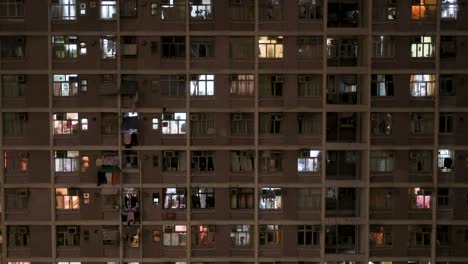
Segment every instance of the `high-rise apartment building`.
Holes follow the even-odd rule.
[[[4,158],[1,179],[2,262],[6,264],[275,263],[380,264],[468,264],[468,88],[468,2],[464,0],[44,0],[0,0],[0,151]]]

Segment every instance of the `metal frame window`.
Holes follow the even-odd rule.
[[[372,135],[375,136],[381,136],[390,135],[392,134],[392,130],[393,122],[392,113],[372,113],[371,117],[372,125]]]
[[[439,133],[442,134],[452,134],[454,131],[454,114],[452,113],[445,112],[441,112],[439,116]]]
[[[54,74],[53,77],[53,86],[54,96],[68,97],[69,96],[76,96],[78,92],[78,75],[76,74]]]
[[[184,151],[163,151],[163,171],[166,172],[182,172],[186,170],[186,152]]]
[[[281,240],[281,234],[279,225],[259,225],[259,244],[263,246],[267,245],[271,245],[276,246],[280,244]]]
[[[419,36],[414,38],[413,39],[411,45],[411,57],[414,58],[433,58],[434,56],[434,48],[435,42],[433,37],[431,36]]]
[[[444,19],[450,20],[451,19],[456,20],[458,16],[459,7],[458,4],[458,0],[442,0],[441,3],[441,18]]]
[[[215,76],[211,74],[202,74],[200,75],[191,75],[190,78],[190,96],[214,96],[215,84],[214,80]]]
[[[410,226],[408,227],[409,239],[409,246],[412,247],[429,247],[431,244],[431,227],[429,226],[423,226],[425,227],[419,226]]]
[[[298,12],[299,10],[298,17],[300,19],[306,19],[308,20],[321,19],[323,10],[322,9],[322,4],[321,0],[298,0]]]
[[[299,59],[304,60],[316,60],[321,61],[322,59],[322,48],[323,44],[322,37],[318,36],[298,36],[297,39],[297,54]]]
[[[370,156],[370,171],[373,172],[392,172],[394,168],[394,152],[392,151],[371,151]]]
[[[411,75],[410,80],[410,95],[413,97],[423,97],[434,96],[435,86],[435,75],[429,74],[414,74],[416,75]]]
[[[116,19],[117,13],[116,15],[117,9],[117,4],[115,0],[101,0],[100,3],[100,18],[104,20],[112,20]]]
[[[229,4],[230,19],[233,21],[252,21],[254,17],[254,0],[230,0]]]
[[[190,11],[191,9],[190,16],[191,20],[211,20],[213,16],[213,11],[212,0],[190,0]]]
[[[8,113],[8,112],[3,114],[3,130],[4,136],[11,137],[23,137],[26,131],[28,120],[28,113]]]
[[[382,1],[378,1],[374,3],[379,3],[379,5],[374,4],[373,7],[373,15],[375,20],[379,22],[389,22],[394,21],[397,19],[398,13],[398,7],[397,0],[386,0]]]
[[[253,188],[231,188],[230,191],[230,201],[231,209],[251,209],[255,208],[255,204],[254,199],[255,201],[255,192]]]
[[[230,95],[233,96],[254,96],[254,89],[255,83],[253,74],[239,74],[237,75],[231,75],[230,78]]]
[[[395,41],[393,37],[389,36],[377,36],[373,37],[373,58],[393,58],[395,55]]]
[[[29,226],[7,226],[7,248],[20,248],[29,247],[31,238],[30,237],[30,230]]]
[[[258,43],[259,54],[259,58],[274,59],[282,59],[283,57],[283,36],[259,36]]]
[[[215,245],[215,238],[216,230],[214,225],[195,225],[197,226],[192,226],[192,244],[196,247],[211,247]]]
[[[320,233],[321,227],[318,225],[300,225],[298,226],[297,227],[297,245],[300,246],[318,246],[320,243]]]
[[[392,227],[390,226],[370,226],[370,235],[369,233],[370,245],[372,247],[391,247],[393,243],[392,231]]]
[[[301,173],[320,172],[321,170],[321,151],[317,150],[308,150],[306,151],[302,151],[297,159],[297,172]]]
[[[409,188],[410,194],[409,194],[411,199],[410,206],[411,209],[428,209],[432,208],[432,190],[431,190],[427,188],[422,188],[416,187],[414,188]]]
[[[164,21],[179,21],[184,20],[185,16],[185,0],[162,0],[161,3],[161,20]]]
[[[265,97],[281,97],[283,94],[284,76],[282,75],[259,75],[259,84],[260,92],[261,92],[260,96]]]
[[[394,96],[394,92],[393,75],[372,75],[371,86],[371,96],[381,97],[388,96]]]
[[[186,113],[164,113],[162,116],[162,134],[186,134]]]
[[[74,225],[69,225],[67,226],[57,226],[56,229],[57,247],[63,246],[65,247],[70,246],[80,246],[80,226]]]
[[[120,0],[120,6],[119,4],[120,12],[120,16],[123,17],[137,17],[138,15],[138,9],[137,0]]]
[[[455,96],[456,94],[456,87],[455,83],[456,83],[453,75],[440,75],[440,83],[439,90],[440,96]]]
[[[55,151],[54,152],[54,156],[55,172],[79,172],[80,164],[80,162],[79,151],[67,151],[57,150]]]
[[[70,135],[77,134],[79,131],[79,114],[77,113],[56,113],[54,114],[53,115],[53,119],[54,135]]]
[[[76,20],[77,16],[77,13],[76,0],[52,0],[52,19],[63,20]]]
[[[194,59],[209,58],[213,58],[215,53],[215,41],[214,37],[191,37],[190,41],[191,51],[191,58]]]
[[[422,20],[434,18],[436,17],[437,3],[439,1],[433,0],[412,0],[411,18],[414,20]]]
[[[319,136],[321,133],[322,125],[322,121],[321,123],[322,118],[321,113],[298,113],[298,133],[302,135],[315,136]]]
[[[19,18],[24,17],[24,0],[3,0],[0,4],[0,18]]]
[[[282,0],[259,0],[259,13],[260,21],[278,21],[282,19]]]
[[[164,225],[163,228],[163,245],[166,246],[186,246],[187,242],[187,226],[185,225]]]
[[[438,152],[438,169],[442,172],[452,172],[454,167],[454,157],[455,155],[453,150],[449,149],[439,149]]]
[[[411,122],[410,124],[411,134],[416,135],[429,135],[433,133],[434,117],[432,113],[411,113]]]
[[[372,188],[370,191],[369,202],[369,208],[372,210],[391,210],[393,207],[393,197],[394,195],[393,190],[383,189]]]
[[[215,134],[215,117],[214,113],[191,113],[190,116],[191,131],[191,135],[195,137],[202,137],[211,136]]]
[[[253,60],[255,51],[254,48],[254,39],[251,37],[231,37],[230,40],[230,58],[236,60]]]
[[[25,94],[26,84],[26,76],[24,75],[2,75],[1,77],[2,93],[3,97],[23,97]]]
[[[117,44],[116,37],[114,36],[105,36],[100,38],[101,60],[102,59],[114,59],[116,58]]]
[[[0,54],[2,59],[5,60],[19,60],[24,58],[25,56],[25,40],[26,38],[22,36],[14,36],[16,37],[8,36],[3,36],[5,37],[0,37]]]
[[[175,97],[180,97],[185,96],[185,75],[161,75],[160,79],[161,87],[161,94],[162,96]]]
[[[80,209],[80,197],[78,193],[78,192],[65,188],[56,188],[56,209],[61,210],[76,210]]]
[[[266,151],[261,151],[260,162],[260,171],[263,173],[271,173],[278,172],[282,171],[282,167],[283,155],[282,151],[276,151],[264,150]]]
[[[254,151],[231,151],[231,172],[240,173],[253,172],[254,168],[254,161],[255,155]]]
[[[78,38],[75,36],[52,36],[52,41],[54,57],[56,59],[76,59],[78,56]]]
[[[205,172],[214,171],[215,167],[214,166],[214,151],[192,151],[191,154],[191,168],[193,172]]]
[[[320,75],[298,75],[298,96],[301,97],[320,97],[322,94],[322,80]]]
[[[24,174],[28,174],[29,168],[29,152],[21,151],[17,152],[11,151],[4,151],[4,172],[6,176],[11,175]]]
[[[29,205],[30,191],[27,189],[16,189],[12,190],[5,190],[5,200],[6,212],[17,211],[22,211],[28,209]]]
[[[234,246],[243,246],[245,247],[250,246],[251,242],[251,226],[249,225],[234,225],[232,226],[231,227],[231,231],[230,235],[231,239],[231,245]]]
[[[263,135],[277,135],[281,134],[281,125],[283,117],[283,113],[260,113],[260,134]]]
[[[260,190],[259,205],[259,209],[265,209],[274,210],[281,209],[282,207],[282,188],[272,188],[266,187],[268,188],[261,188]]]
[[[449,209],[450,207],[450,192],[448,188],[438,188],[437,193],[437,203],[438,209]]]
[[[432,172],[432,151],[416,150],[415,151],[411,151],[409,152],[410,164],[410,172],[415,173],[428,173]]]
[[[296,199],[297,204],[297,208],[300,210],[320,210],[321,206],[321,190],[317,188],[301,188],[294,190],[297,194]]]
[[[253,136],[254,124],[254,118],[253,113],[231,113],[231,123],[231,136]]]
[[[186,207],[186,192],[185,188],[164,188],[163,191],[163,195],[164,203],[163,208],[166,209],[185,209]]]
[[[215,189],[213,188],[201,187],[195,187],[197,188],[192,188],[192,208],[197,209],[211,209],[215,208]]]

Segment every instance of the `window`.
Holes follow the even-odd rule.
[[[2,89],[3,97],[22,97],[25,95],[26,83],[26,76],[24,75],[2,75],[1,80]]]
[[[162,133],[165,134],[186,134],[186,113],[164,113],[162,116]]]
[[[322,132],[321,118],[321,114],[319,113],[298,113],[298,130],[299,134],[304,135],[313,136],[317,136],[321,134]]]
[[[297,159],[297,171],[301,173],[316,172],[320,172],[321,168],[321,151],[315,150],[309,150],[305,151],[302,151]]]
[[[297,40],[297,46],[298,58],[304,60],[319,60],[319,62],[322,58],[322,47],[323,43],[321,37],[313,36],[308,36],[306,37],[298,37]]]
[[[370,237],[369,235],[370,241],[370,246],[373,247],[391,247],[392,245],[392,230],[391,226],[371,226],[370,229]]]
[[[29,206],[30,191],[27,189],[14,189],[12,190],[5,190],[5,205],[7,210],[5,211],[10,212],[27,210]]]
[[[392,114],[390,113],[372,113],[372,135],[374,136],[378,136],[391,135],[392,133]]]
[[[152,129],[154,130],[158,130],[159,128],[159,119],[157,118],[152,118]]]
[[[254,189],[252,188],[230,188],[231,192],[230,199],[231,209],[253,209],[254,207]]]
[[[444,19],[448,19],[446,20],[453,19],[453,20],[457,19],[458,13],[458,8],[459,10],[458,4],[458,0],[442,0],[441,7],[441,18]]]
[[[161,58],[185,58],[185,37],[181,36],[180,37],[172,36],[163,36],[165,37],[161,37],[161,45],[162,47]]]
[[[192,208],[197,209],[210,209],[215,208],[215,193],[214,188],[207,188],[199,187],[197,188],[192,188]]]
[[[252,21],[254,16],[254,0],[229,0],[229,4],[230,18],[233,21]]]
[[[138,53],[138,41],[137,37],[133,36],[124,36],[121,38],[122,42],[122,48],[121,46],[122,55],[125,57],[136,57]]]
[[[57,135],[69,135],[76,134],[79,130],[79,124],[78,113],[55,113],[57,114],[53,114],[53,118],[54,134]]]
[[[163,190],[164,208],[167,209],[185,209],[186,207],[186,190],[183,188],[164,188]]]
[[[194,137],[202,137],[211,136],[215,134],[214,113],[192,113],[191,115],[190,113],[191,125],[191,135]]]
[[[259,87],[261,92],[261,96],[268,97],[272,96],[276,96],[281,97],[283,93],[283,75],[260,75],[259,78]]]
[[[12,248],[29,247],[30,245],[30,230],[28,226],[7,226],[7,246],[8,248]]]
[[[214,171],[214,151],[192,151],[191,169],[195,172],[201,172]]]
[[[166,21],[179,21],[184,20],[185,16],[185,0],[165,0],[161,1],[161,20]]]
[[[435,75],[423,74],[425,75],[411,75],[410,82],[410,92],[411,96],[416,97],[423,97],[432,96],[434,95],[435,81]]]
[[[83,131],[87,131],[88,129],[88,119],[86,118],[82,118],[81,121],[81,130]]]
[[[119,5],[120,11],[120,16],[123,17],[135,17],[138,15],[138,11],[137,0],[120,0],[120,7]],[[115,14],[115,10],[113,13]]]
[[[260,129],[260,134],[265,135],[276,135],[281,133],[281,122],[283,117],[283,113],[260,113],[260,125],[259,123]]]
[[[281,209],[282,207],[282,189],[280,188],[261,188],[259,207],[261,209]]]
[[[297,202],[297,208],[300,210],[320,210],[321,206],[321,191],[320,189],[308,188],[300,188],[295,190]]]
[[[457,56],[457,38],[454,36],[441,36],[440,41],[440,55],[441,59],[454,58]]]
[[[351,66],[357,64],[358,52],[358,39],[345,39],[327,38],[327,55],[330,66],[341,66],[339,65],[346,66],[344,65]]]
[[[261,151],[260,157],[260,171],[263,173],[273,173],[282,171],[282,165],[283,155],[281,151],[276,151],[264,150],[266,151]]]
[[[394,152],[392,151],[371,151],[370,156],[370,171],[373,172],[391,172],[393,171],[394,163]]]
[[[185,246],[187,241],[187,229],[186,225],[164,225],[163,228],[163,245],[166,246]]]
[[[21,36],[17,37],[11,37],[7,36],[9,37],[0,37],[0,44],[1,58],[4,60],[16,60],[23,59],[25,55],[25,40],[26,38]]]
[[[203,74],[201,75],[191,75],[190,78],[190,95],[193,96],[213,96],[214,94],[214,75],[211,75]]]
[[[449,149],[439,149],[438,154],[438,169],[442,172],[452,172],[452,171],[454,167],[454,151]]]
[[[385,0],[383,1],[378,1],[379,5],[374,5],[373,15],[377,21],[382,22],[386,22],[395,21],[397,18],[397,0]]]
[[[75,36],[53,36],[52,38],[52,42],[54,53],[54,58],[57,59],[63,60],[68,59],[74,59],[78,58],[78,38]]]
[[[215,57],[214,56],[214,47],[215,39],[212,37],[192,37],[190,41],[191,49],[191,55],[192,59],[211,58]]]
[[[233,96],[254,96],[254,86],[255,84],[254,79],[254,75],[252,74],[240,74],[238,75],[231,75],[230,78],[230,95]]]
[[[115,37],[111,36],[100,37],[101,57],[103,59],[115,59],[116,57],[116,41]]]
[[[298,11],[299,11],[298,15],[299,19],[308,19],[306,20],[321,19],[322,17],[322,5],[321,0],[298,0]]]
[[[79,55],[82,56],[87,54],[86,42],[80,42]]]
[[[215,226],[211,225],[195,225],[197,226],[192,226],[192,243],[195,247],[200,246],[214,246],[215,242]]]
[[[161,75],[160,79],[161,85],[161,95],[170,97],[185,96],[185,76],[183,75]]]
[[[373,37],[373,58],[393,58],[395,55],[395,40],[390,36],[376,36],[378,37]]]
[[[370,191],[370,196],[369,207],[373,210],[385,210],[383,211],[391,210],[393,207],[393,192],[392,190],[382,189],[372,188]]]
[[[237,136],[235,137],[244,136],[252,136],[254,127],[253,122],[253,113],[232,113],[231,116],[231,136]]]
[[[431,18],[435,18],[436,6],[436,0],[412,0],[412,16],[411,16],[413,20],[421,20]]]
[[[254,158],[255,156],[254,151],[231,151],[231,172],[240,173],[253,172],[254,162]]]
[[[442,134],[452,134],[454,130],[454,114],[452,113],[445,112],[441,112],[439,118],[439,133]]]
[[[432,190],[425,188],[421,188],[417,187],[415,188],[410,188],[410,195],[409,193],[411,200],[410,205],[411,209],[428,209],[432,208],[432,203],[431,198],[432,194]]]
[[[3,0],[0,4],[0,18],[19,18],[24,16],[24,0]]]
[[[259,244],[262,245],[279,245],[281,241],[279,225],[259,225]]]
[[[76,20],[76,0],[52,0],[52,19],[63,20]]]
[[[102,19],[108,20],[115,19],[116,17],[116,9],[117,9],[115,0],[101,0],[100,17]]]
[[[157,15],[157,8],[158,4],[154,2],[151,2],[150,5],[150,15],[153,16]]]
[[[414,135],[428,135],[433,134],[433,127],[434,119],[433,114],[429,113],[411,113],[411,124],[410,122],[411,133]]]
[[[172,171],[173,172],[182,172],[186,170],[186,152],[182,151],[163,151],[163,171],[168,172]]]
[[[20,151],[18,152],[5,151],[4,154],[4,172],[6,176],[11,175],[23,174],[27,174],[29,169],[29,152]]]
[[[78,75],[76,74],[54,74],[53,77],[53,86],[54,96],[62,96],[66,97],[71,96],[76,96],[78,91]]]
[[[428,173],[432,172],[432,155],[431,151],[411,151],[409,152],[410,160],[410,172],[415,173]]]
[[[79,155],[79,151],[61,151],[55,150],[54,153],[55,172],[78,172],[79,170],[79,161],[80,163]]]
[[[81,168],[82,172],[86,172],[89,167],[89,160],[90,162],[89,156],[82,156],[81,159],[81,166],[82,164]]]
[[[430,58],[434,57],[434,41],[433,37],[429,36],[422,36],[420,37],[415,37],[412,42],[411,47],[411,57],[414,58]]]
[[[24,136],[26,130],[28,117],[28,113],[4,113],[3,116],[3,130],[4,136],[11,137],[19,137]]]
[[[298,75],[298,96],[301,97],[320,97],[322,93],[322,85],[321,76],[319,75]]]
[[[81,16],[86,15],[86,3],[80,3],[79,9],[80,13]]]
[[[255,51],[254,48],[254,39],[251,37],[231,37],[230,40],[230,58],[236,60],[253,60]]]
[[[371,91],[371,95],[374,96],[394,96],[394,92],[393,75],[372,75]]]
[[[258,42],[259,54],[259,58],[270,58],[279,59],[283,58],[283,36],[260,36]]]
[[[251,242],[251,229],[250,225],[232,225],[231,227],[231,231],[230,235],[231,239],[231,245],[234,246],[250,246]]]
[[[190,18],[193,20],[211,20],[212,18],[212,0],[190,0],[190,10],[191,10],[190,14]]]
[[[428,227],[424,226],[425,227],[417,226],[410,226],[408,227],[409,237],[409,246],[412,247],[421,247],[430,246],[431,244],[431,228],[429,225]]]
[[[438,188],[437,195],[437,204],[439,209],[446,209],[450,208],[449,199],[449,189],[447,188]]]
[[[440,86],[439,84],[440,90],[439,89],[440,96],[455,96],[456,94],[456,89],[455,85],[454,76],[450,75],[440,75]]]
[[[318,225],[301,225],[297,226],[297,245],[302,246],[318,246],[320,243],[320,226]]]
[[[67,226],[58,226],[56,227],[57,239],[57,246],[80,246],[80,227],[75,225],[71,225]]]
[[[80,209],[80,200],[79,193],[75,190],[64,188],[56,188],[56,209],[65,210],[73,210]]]
[[[282,0],[260,0],[259,2],[260,8],[259,6],[259,11],[260,21],[278,21],[282,19],[282,6],[281,4]]]

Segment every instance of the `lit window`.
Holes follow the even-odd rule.
[[[432,96],[434,95],[435,81],[435,75],[430,75],[427,74],[423,75],[411,75],[410,84],[410,92],[411,96],[416,97],[423,97]]]
[[[274,246],[275,245],[279,245],[281,241],[279,225],[259,225],[259,244],[262,245],[270,245]]]
[[[392,233],[391,226],[371,226],[370,229],[370,243],[371,247],[388,247],[392,246]]]
[[[394,96],[394,92],[393,77],[392,75],[372,75],[371,91],[371,95],[374,96]]]
[[[185,246],[187,242],[187,229],[186,225],[165,225],[163,228],[163,245],[166,246]]]
[[[101,0],[100,17],[102,19],[115,19],[116,13],[116,1],[108,0]]]
[[[86,3],[80,3],[80,15],[86,15]]]
[[[310,172],[319,172],[321,168],[320,163],[321,165],[321,151],[315,150],[308,150],[310,151],[305,151],[301,152],[300,157],[297,158],[297,171],[305,173]]]
[[[435,18],[436,10],[436,1],[438,0],[412,0],[412,19],[414,20],[418,20],[431,18]]]
[[[249,246],[251,242],[250,240],[251,235],[250,232],[250,226],[248,225],[233,225],[235,226],[231,226],[231,231],[230,235],[231,239],[231,244],[234,246]]]
[[[77,192],[78,191],[73,190],[73,191],[66,188],[56,188],[56,209],[68,210],[79,209],[80,207],[80,198]]]
[[[81,80],[80,83],[80,90],[83,92],[87,92],[87,80]]]
[[[186,113],[164,113],[162,117],[162,133],[165,134],[186,134]]]
[[[186,192],[184,188],[164,188],[163,190],[163,194],[164,204],[163,208],[168,209],[182,209],[186,208]]]
[[[159,127],[158,118],[153,118],[152,121],[152,129],[155,130],[159,129]]]
[[[192,226],[192,244],[195,246],[214,246],[215,240],[215,226],[211,225],[199,225],[195,226]]]
[[[184,19],[185,17],[185,0],[163,0],[165,1],[161,1],[161,20],[166,21],[180,21]]]
[[[54,74],[53,77],[53,84],[54,96],[65,96],[63,97],[73,96],[77,95],[78,89],[78,81],[77,74],[68,74],[64,75],[62,74],[60,75]]]
[[[379,136],[388,135],[392,134],[392,114],[390,113],[372,113],[371,119],[372,123],[372,135],[375,136]]]
[[[429,36],[420,36],[422,37],[417,37],[413,39],[411,46],[411,57],[414,58],[432,58],[434,55],[434,42],[433,37]]]
[[[230,78],[230,95],[235,96],[253,96],[254,94],[254,75],[252,74],[240,74],[238,75],[231,75]]]
[[[79,151],[55,151],[54,155],[55,171],[56,172],[78,172],[79,170]]]
[[[190,11],[191,9],[190,15],[191,19],[198,20],[205,20],[212,19],[212,0],[190,0]]]
[[[63,135],[68,134],[66,135],[76,134],[78,131],[79,126],[78,125],[79,121],[78,120],[78,113],[55,113],[57,114],[53,114],[53,118],[54,134],[57,135]]]
[[[453,170],[454,164],[454,151],[449,149],[439,149],[438,154],[438,167],[441,172],[452,172]]]
[[[82,156],[81,161],[82,167],[82,171],[85,172],[89,167],[89,156]]]
[[[261,188],[259,207],[261,209],[281,209],[282,207],[282,189],[280,188]]]
[[[446,19],[457,19],[458,11],[458,0],[442,0],[441,9],[441,18]]]
[[[153,2],[151,3],[150,4],[150,15],[153,16],[157,15],[157,5],[158,7],[157,3]]]
[[[431,199],[432,191],[428,189],[422,188],[410,188],[411,193],[410,193],[412,201],[411,202],[411,208],[416,209],[428,209],[432,207],[431,204]]]
[[[76,59],[78,55],[78,51],[77,38],[76,36],[53,36],[52,39],[53,51],[55,60],[56,59]]]
[[[191,76],[190,85],[190,95],[193,96],[213,96],[214,94],[214,75],[193,75]]]
[[[116,57],[116,42],[115,37],[109,36],[105,36],[107,37],[103,37],[100,39],[101,51],[101,58],[104,59],[115,59]]]
[[[80,46],[79,55],[86,55],[87,53],[86,42],[80,42]]]
[[[259,58],[283,58],[283,36],[260,36],[258,41],[259,53]]]
[[[76,0],[52,0],[52,17],[53,19],[64,20],[76,20]]]

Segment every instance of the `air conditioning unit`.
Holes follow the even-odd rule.
[[[24,75],[17,75],[17,82],[20,84],[24,84],[26,81],[26,76]]]

